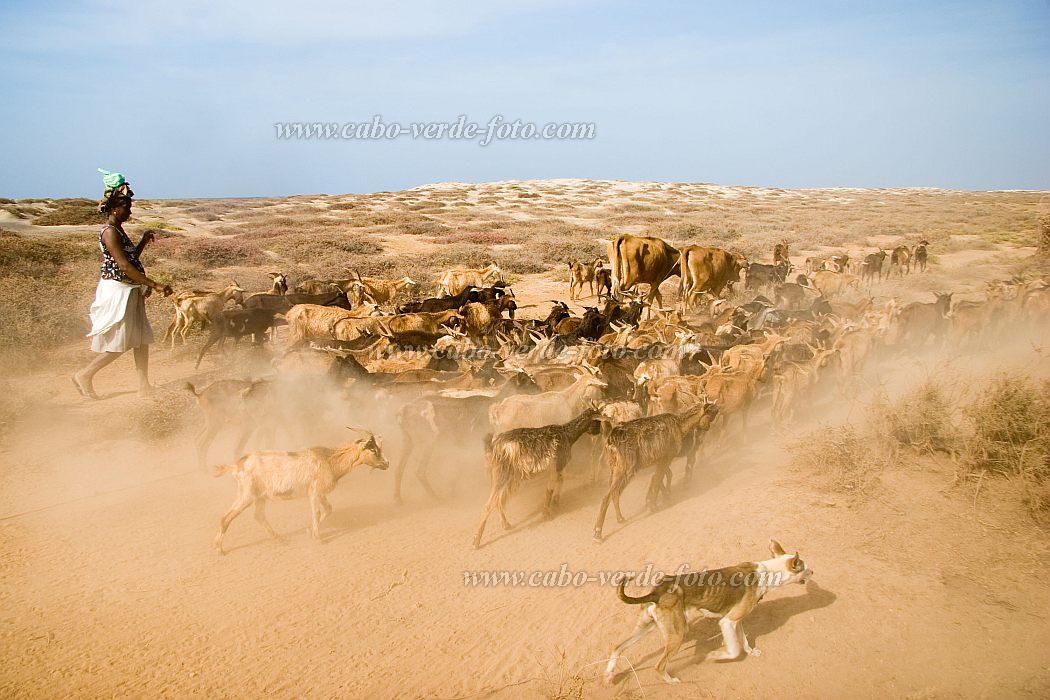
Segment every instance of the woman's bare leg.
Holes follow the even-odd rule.
[[[133,349],[135,363],[139,381],[139,396],[147,396],[152,388],[149,382],[148,374],[149,364],[149,345],[141,345]]]
[[[73,375],[73,380],[79,391],[86,396],[97,399],[98,397],[93,388],[93,378],[99,371],[113,362],[121,356],[122,352],[105,352],[100,354],[86,367]]]

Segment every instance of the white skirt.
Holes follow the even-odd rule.
[[[101,279],[97,288],[95,299],[91,307],[90,316],[92,323],[92,330],[88,335],[91,339],[91,350],[98,353],[111,352],[122,352],[141,346],[153,343],[154,339],[152,328],[146,313],[144,298],[141,285],[134,285],[114,280]]]

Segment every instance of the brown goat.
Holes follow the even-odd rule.
[[[620,506],[620,496],[635,472],[650,465],[654,466],[655,470],[649,486],[647,501],[650,510],[656,510],[660,495],[668,490],[670,479],[670,463],[688,447],[686,440],[695,431],[708,429],[718,413],[718,405],[706,401],[698,404],[684,414],[664,414],[637,419],[613,428],[608,434],[605,447],[610,471],[610,483],[608,491],[602,499],[594,529],[594,540],[601,542],[604,523],[609,504],[614,504],[618,522],[625,522]],[[691,460],[687,460],[687,479],[691,473]]]

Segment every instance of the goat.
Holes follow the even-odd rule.
[[[873,283],[876,277],[881,282],[883,278],[883,265],[888,253],[880,248],[877,252],[866,255],[861,265],[861,280],[867,279],[869,287]]]
[[[489,413],[490,424],[494,432],[501,432],[520,427],[537,427],[567,421],[584,409],[587,401],[599,398],[598,391],[607,384],[598,379],[594,370],[589,370],[566,389],[541,393],[536,395],[511,396],[492,406]]]
[[[332,291],[314,295],[297,293],[275,294],[271,292],[251,295],[245,301],[245,309],[251,309],[260,308],[274,311],[276,313],[285,313],[295,305],[300,304],[310,304],[335,307],[350,310],[351,306],[345,294],[340,290],[332,290]]]
[[[304,280],[295,286],[294,293],[315,295],[329,293],[336,291],[345,292],[334,280]]]
[[[579,299],[582,292],[582,287],[585,282],[589,285],[590,294],[594,296],[594,282],[596,274],[599,269],[604,269],[601,258],[596,258],[588,265],[572,259],[568,264],[570,275],[569,297],[570,301]]]
[[[331,338],[339,340],[354,340],[366,330],[377,335],[383,327],[380,323],[383,319],[374,315],[379,312],[374,308],[363,307],[350,311],[340,308],[307,304],[296,304],[285,315],[289,328],[288,347],[297,347],[312,338]],[[373,315],[361,317],[366,313]]]
[[[408,303],[396,308],[398,313],[435,312],[458,309],[469,302],[478,301],[478,290],[472,286],[463,289],[455,295],[425,299],[421,301]]]
[[[783,424],[792,420],[800,398],[817,384],[821,371],[829,365],[837,354],[837,349],[821,350],[811,360],[800,362],[785,362],[773,377],[773,402],[772,413],[775,424]]]
[[[424,312],[401,314],[384,317],[382,325],[384,331],[388,334],[396,334],[414,332],[436,334],[441,332],[442,327],[450,325],[464,319],[456,309],[439,312]]]
[[[592,482],[596,480],[604,459],[604,444],[610,430],[615,426],[644,417],[645,413],[641,405],[637,401],[623,400],[619,401],[598,402],[592,405],[598,411],[602,419],[600,437],[592,441],[591,458],[592,469],[590,478]]]
[[[717,404],[706,401],[698,404],[683,414],[664,414],[642,418],[619,425],[610,430],[605,441],[605,449],[610,471],[609,487],[601,502],[593,534],[595,540],[601,542],[604,523],[609,504],[613,502],[618,522],[625,522],[620,506],[620,496],[635,472],[650,465],[655,467],[646,502],[651,510],[656,510],[660,494],[669,488],[671,462],[683,452],[687,436],[698,430],[706,430],[719,412]],[[687,478],[691,475],[692,465],[687,462]]]
[[[368,277],[359,278],[366,290],[371,296],[375,303],[382,305],[392,303],[399,292],[403,289],[410,287],[417,286],[418,283],[406,276],[396,280],[389,280],[380,278]]]
[[[214,543],[219,553],[223,554],[222,540],[231,522],[250,505],[255,504],[255,519],[274,537],[279,537],[266,518],[264,508],[266,500],[272,498],[288,499],[307,496],[311,506],[311,534],[316,539],[320,539],[319,526],[333,509],[326,497],[343,477],[357,466],[370,466],[374,469],[386,470],[389,464],[383,455],[380,440],[373,434],[367,432],[368,436],[338,448],[316,447],[294,452],[261,451],[246,455],[233,464],[219,464],[212,469],[215,477],[232,472],[238,487],[234,502],[222,518]]]
[[[211,326],[211,333],[199,352],[194,368],[198,369],[204,355],[211,346],[217,342],[222,349],[227,338],[233,338],[236,344],[243,337],[249,335],[253,336],[253,341],[257,346],[262,344],[264,335],[275,323],[276,312],[267,309],[256,308],[252,309],[228,309],[222,310]]]
[[[495,435],[486,435],[484,443],[486,459],[491,482],[491,492],[473,541],[474,548],[479,548],[487,521],[493,509],[498,509],[504,531],[512,528],[505,514],[506,501],[514,485],[542,473],[547,473],[548,482],[544,504],[545,517],[549,519],[559,502],[564,470],[570,459],[573,446],[584,433],[597,434],[601,425],[598,412],[593,409],[588,409],[564,424],[554,424],[536,428],[519,428]]]
[[[200,322],[203,327],[210,323],[219,315],[226,303],[232,300],[244,308],[244,289],[234,281],[220,292],[190,292],[172,296],[172,302],[175,308],[175,317],[166,331],[162,343],[170,337],[173,350],[177,333],[185,343],[186,336],[194,322]]]
[[[946,331],[950,322],[948,316],[951,306],[952,293],[935,293],[937,301],[929,303],[913,302],[902,307],[898,315],[901,342],[905,344],[911,342],[920,347],[926,343],[930,336],[944,340]]]
[[[480,269],[468,268],[455,269],[447,271],[441,276],[438,282],[439,288],[438,297],[455,296],[468,287],[483,287],[492,284],[497,281],[503,281],[503,271],[494,263],[490,263],[485,267]]]
[[[501,318],[504,311],[508,312],[512,319],[517,306],[513,296],[502,296],[499,300],[485,303],[479,302],[471,302],[462,307],[465,330],[469,338],[475,343],[479,343],[492,333],[495,323]]]
[[[921,240],[915,247],[912,254],[916,266],[920,272],[926,272],[928,259],[928,254],[927,247],[930,243],[925,240]]]
[[[911,252],[905,245],[901,245],[894,248],[891,253],[889,266],[887,272],[887,279],[892,273],[895,266],[900,277],[910,273],[911,269]]]
[[[503,399],[517,394],[538,393],[539,389],[524,372],[515,372],[494,396],[479,394],[464,396],[429,395],[417,398],[403,405],[398,411],[397,418],[401,431],[403,450],[395,472],[394,501],[401,503],[401,488],[404,471],[418,445],[422,457],[415,470],[417,477],[425,490],[432,498],[438,499],[426,476],[429,459],[434,455],[439,442],[449,445],[465,444],[475,436],[489,431],[488,414],[490,407]]]
[[[597,300],[600,302],[604,296],[607,299],[611,298],[612,288],[612,270],[602,267],[595,271],[594,283],[597,288]]]
[[[238,435],[234,453],[235,458],[240,455],[252,434],[259,428],[272,433],[274,425],[273,386],[271,382],[261,381],[219,380],[199,391],[190,383],[184,384],[184,388],[193,393],[206,421],[197,439],[198,462],[202,468],[206,466],[208,449],[224,425],[231,424],[237,428]]]

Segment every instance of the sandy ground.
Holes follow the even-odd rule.
[[[392,503],[392,472],[354,472],[338,485],[320,543],[309,539],[306,502],[273,503],[267,513],[284,540],[272,541],[247,512],[231,525],[224,557],[211,548],[218,520],[233,499],[234,483],[197,466],[193,454],[194,416],[187,429],[158,443],[141,440],[133,426],[145,403],[134,395],[130,356],[99,375],[96,385],[106,399],[92,403],[73,394],[67,374],[89,354],[79,347],[47,371],[16,383],[34,398],[23,419],[0,443],[0,599],[4,603],[0,642],[6,660],[0,682],[3,697],[189,696],[228,697],[669,697],[1049,697],[1050,693],[1050,549],[1045,535],[997,497],[1005,485],[959,486],[947,460],[909,457],[885,472],[870,498],[852,498],[825,492],[791,466],[787,445],[809,429],[858,417],[876,387],[897,396],[929,373],[945,373],[962,383],[1007,367],[1036,369],[1045,360],[1039,348],[1020,342],[1008,348],[949,348],[945,353],[871,365],[855,404],[828,397],[788,433],[772,430],[765,400],[745,437],[735,422],[725,443],[709,446],[689,487],[676,480],[674,502],[654,515],[643,510],[647,473],[636,478],[623,497],[628,523],[607,519],[605,543],[590,540],[602,484],[590,482],[585,447],[569,470],[560,511],[552,522],[538,517],[543,484],[527,484],[510,499],[511,532],[491,523],[482,550],[469,546],[487,491],[479,443],[433,466],[432,476],[444,498],[436,503],[408,476],[404,506]],[[630,633],[638,610],[618,602],[613,588],[593,582],[577,587],[466,586],[464,571],[612,572],[728,565],[764,557],[770,536],[799,551],[816,573],[809,584],[771,592],[743,627],[764,655],[725,664],[704,659],[721,644],[714,621],[697,620],[670,668],[684,683],[666,687],[652,670],[662,645],[655,634],[628,652],[612,687],[602,687],[598,677],[612,646]],[[938,288],[970,288],[1003,270],[993,267],[948,286],[969,259],[960,254],[937,273],[883,284],[875,293],[919,298]],[[183,353],[154,352],[153,372],[161,397],[177,395],[181,384],[230,373],[213,359],[197,374]],[[547,299],[566,297],[564,281],[552,273],[529,276],[517,284],[522,303],[541,316]],[[318,406],[318,419],[337,425],[358,417],[351,401],[344,407]],[[232,445],[228,435],[212,450],[216,461],[229,459]],[[385,443],[394,462],[400,446],[390,429]]]

